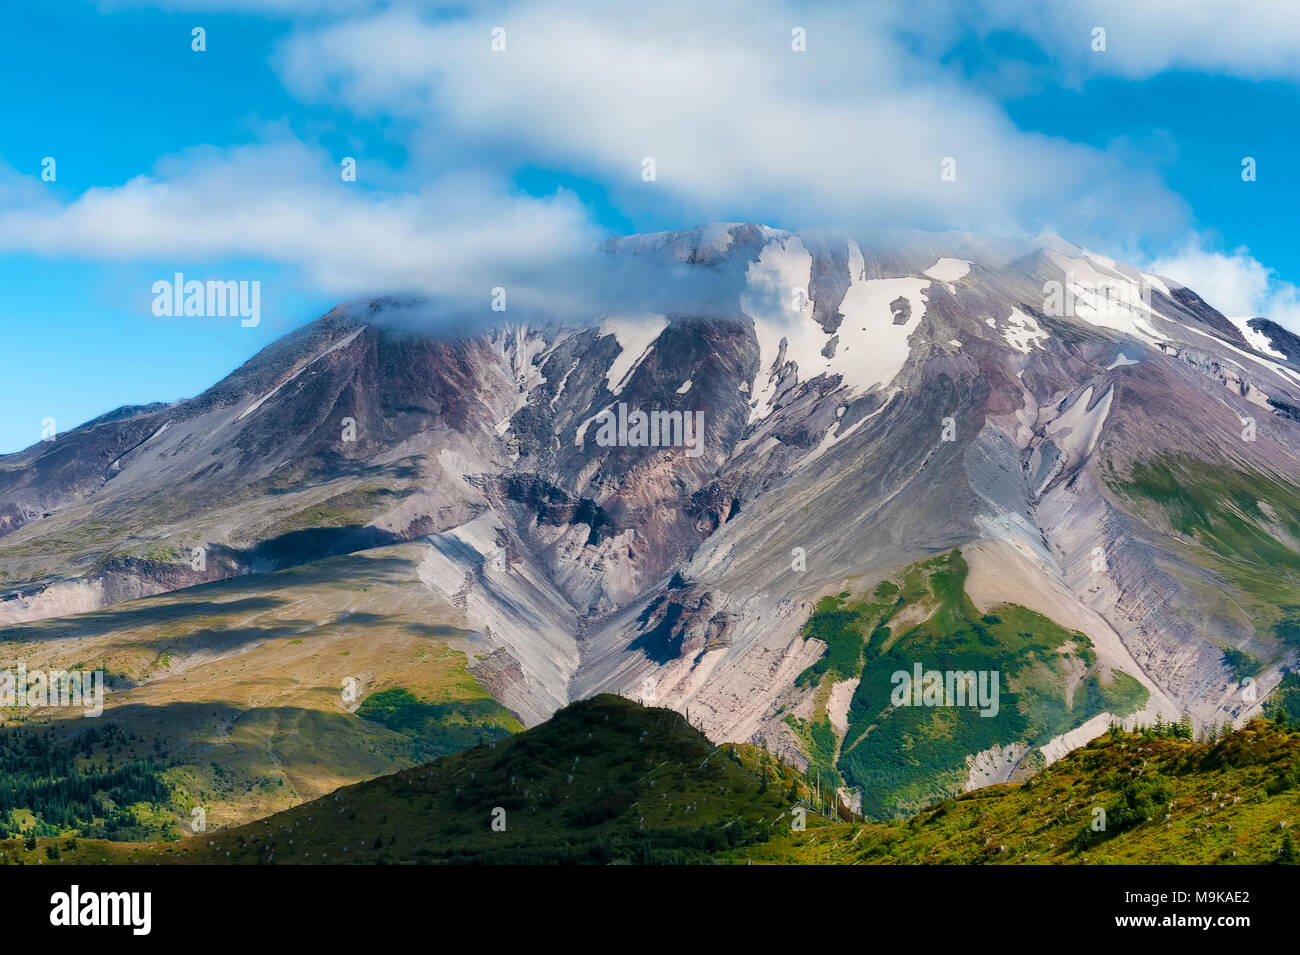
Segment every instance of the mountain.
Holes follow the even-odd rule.
[[[1227,319],[1188,288],[1049,236],[1019,239],[884,230],[783,232],[748,223],[612,240],[598,255],[663,275],[661,299],[639,287],[625,309],[579,321],[488,312],[491,324],[457,332],[433,304],[393,297],[346,304],[270,346],[213,388],[186,402],[123,408],[0,462],[0,640],[28,665],[106,667],[112,678],[108,715],[143,747],[164,739],[155,772],[228,825],[507,731],[539,724],[569,702],[609,691],[678,709],[715,741],[759,741],[788,763],[825,774],[851,804],[879,817],[904,816],[944,794],[1028,776],[1102,732],[1114,717],[1143,722],[1189,716],[1196,727],[1253,717],[1295,661],[1300,639],[1300,363],[1278,327]],[[998,714],[894,702],[896,673],[958,673],[998,677]],[[602,412],[624,422],[636,411],[679,413],[666,446],[637,446],[636,419],[613,444]]]
[[[328,796],[238,828],[193,836],[183,842],[138,844],[78,839],[11,840],[0,843],[0,860],[12,863],[223,864],[330,864],[777,863],[788,864],[1295,863],[1290,830],[1300,814],[1300,733],[1262,719],[1212,742],[1192,742],[1147,729],[1137,734],[1114,729],[1024,783],[996,785],[931,805],[904,822],[872,823],[812,812],[816,792],[798,772],[750,746],[714,746],[677,713],[604,695],[567,706],[541,727],[398,773],[342,789]]]

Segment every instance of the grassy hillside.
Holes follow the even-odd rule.
[[[1132,676],[1100,667],[1090,639],[1081,633],[1068,631],[1047,618],[1018,605],[1004,604],[981,616],[964,590],[967,568],[959,550],[909,566],[897,579],[884,581],[867,597],[842,594],[821,600],[805,630],[805,638],[825,642],[827,653],[797,679],[799,683],[816,686],[814,720],[787,719],[802,740],[813,767],[825,778],[859,791],[864,815],[880,819],[907,815],[941,796],[960,791],[968,775],[967,756],[1015,743],[1033,766],[1032,749],[1104,712],[1123,716],[1144,706],[1148,693]],[[918,662],[924,670],[996,673],[1000,703],[995,714],[986,717],[975,707],[893,705],[893,673],[911,673]],[[847,712],[847,732],[836,732],[830,717],[831,687],[838,681],[858,679]]]
[[[1110,732],[1037,774],[1026,783],[995,785],[935,804],[903,823],[827,826],[802,835],[784,834],[752,852],[754,861],[797,863],[987,864],[1249,864],[1294,863],[1297,851],[1292,834],[1300,820],[1300,732],[1260,719],[1212,744]]]
[[[263,821],[170,844],[142,845],[79,840],[71,847],[56,840],[0,843],[3,860],[52,861],[45,849],[53,841],[61,862],[153,862],[162,861],[298,864],[359,863],[700,863],[758,843],[789,827],[790,793],[805,795],[794,772],[749,747],[714,746],[673,711],[643,707],[618,697],[603,696],[567,707],[542,726],[405,771],[349,787]]]
[[[476,676],[488,646],[462,625],[463,616],[417,581],[418,546],[400,545],[177,591],[86,614],[36,621],[0,630],[0,669],[23,663],[30,668],[104,670],[108,676],[103,718],[83,719],[79,711],[10,709],[0,714],[0,834],[94,836],[134,839],[168,839],[190,822],[192,808],[203,807],[210,825],[226,827],[257,819],[356,782],[399,770],[522,729],[520,721],[492,697]],[[356,688],[352,699],[344,698],[345,683]]]
[[[675,713],[603,695],[568,707],[540,727],[411,769],[353,786],[255,823],[173,843],[131,844],[82,839],[33,839],[0,841],[0,861],[12,863],[430,864],[447,863],[790,863],[794,864],[933,863],[1266,863],[1294,861],[1291,833],[1300,817],[1300,731],[1261,719],[1212,743],[1111,731],[1021,784],[1001,784],[933,804],[907,821],[854,824],[807,813],[803,832],[791,828],[797,803],[811,796],[798,774],[750,746],[714,746]],[[504,810],[504,830],[493,830],[494,810]]]

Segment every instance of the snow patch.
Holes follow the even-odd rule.
[[[764,246],[757,260],[749,265],[746,275],[746,287],[741,296],[741,310],[753,320],[759,350],[759,368],[752,389],[756,402],[749,417],[752,422],[770,412],[779,376],[779,369],[775,367],[783,339],[795,338],[805,324],[822,331],[812,320],[812,306],[805,296],[811,277],[812,258],[797,236],[773,239]],[[794,312],[796,290],[805,290],[800,311]],[[797,349],[787,347],[786,360],[799,360],[791,354]],[[808,377],[815,377],[811,364],[806,368],[801,364]]]
[[[1095,264],[1115,273],[1119,274],[1116,261],[1106,256],[1100,254],[1085,250],[1084,254],[1088,260]]]
[[[840,342],[832,362],[835,371],[844,375],[844,385],[860,390],[887,385],[901,372],[910,354],[908,339],[920,324],[927,305],[924,294],[931,284],[928,280],[910,278],[858,279],[865,267],[864,257],[856,243],[850,242],[850,274],[853,278],[840,306],[844,319],[838,331]],[[896,325],[893,303],[903,298],[909,314],[904,323]]]
[[[612,402],[604,407],[598,412],[590,416],[586,419],[578,426],[575,437],[575,447],[583,448],[585,444],[585,434],[590,423],[600,418],[607,412],[614,407],[616,403]]]
[[[1286,360],[1288,356],[1284,353],[1276,350],[1266,334],[1248,325],[1249,318],[1245,317],[1236,318],[1228,317],[1230,322],[1236,326],[1251,347],[1260,352],[1281,359]]]
[[[1141,272],[1141,278],[1154,288],[1158,290],[1168,297],[1172,297],[1171,292],[1167,284],[1161,278],[1149,273]]]
[[[344,347],[350,343],[365,329],[364,325],[333,344],[298,368],[287,378],[264,395],[256,400],[247,408],[237,416],[236,421],[242,420],[255,411],[287,384],[295,379],[314,363],[329,354]]]
[[[572,362],[570,367],[565,373],[558,384],[556,392],[549,403],[550,410],[555,411],[556,403],[564,391],[568,379],[572,373],[578,366],[579,361],[576,357]]]
[[[666,316],[653,314],[632,317],[608,317],[602,322],[599,337],[613,335],[621,349],[606,373],[607,385],[612,394],[618,395],[653,347],[654,343],[668,324]]]
[[[1040,342],[1047,340],[1049,336],[1047,332],[1043,331],[1034,318],[1024,313],[1017,308],[1013,308],[1008,319],[1009,326],[1003,330],[1003,337],[1011,347],[1023,353],[1028,354],[1034,346],[1042,347]]]
[[[784,343],[784,362],[796,365],[798,381],[807,381],[822,375],[839,375],[845,388],[863,392],[892,382],[910,357],[909,335],[919,326],[927,304],[923,293],[931,286],[931,280],[914,278],[862,279],[865,261],[857,243],[848,242],[850,286],[838,308],[845,318],[834,334],[839,340],[832,358],[822,354],[831,336],[813,318],[812,302],[796,293],[808,289],[812,259],[796,235],[770,241],[747,272],[747,287],[742,296],[742,309],[754,322],[760,353],[759,372],[751,392],[756,396],[749,421],[759,420],[772,410],[783,368],[775,365]],[[902,323],[895,323],[896,304]]]
[[[839,427],[838,423],[829,427],[816,448],[799,460],[795,465],[793,470],[798,470],[818,459],[833,447],[853,435],[869,421],[884,411],[901,389],[893,388],[876,410],[862,417],[846,430],[836,433]],[[842,418],[843,408],[837,410],[837,421]]]
[[[1216,336],[1186,324],[1185,330],[1211,339],[1236,354],[1296,382],[1300,382],[1300,374],[1285,366],[1242,349]],[[1245,366],[1240,366],[1244,371]]]
[[[1055,252],[1048,252],[1049,257],[1066,273],[1068,288],[1073,297],[1073,317],[1099,327],[1108,328],[1134,336],[1154,344],[1161,336],[1147,319],[1161,316],[1142,303],[1142,290],[1139,284],[1113,271],[1109,274],[1098,270],[1093,264],[1109,262],[1108,271],[1114,267],[1113,261],[1086,252],[1088,259],[1070,258]]]
[[[1106,369],[1108,371],[1120,367],[1140,364],[1141,363],[1137,360],[1127,358],[1123,352],[1119,352],[1116,358]]]
[[[923,274],[936,281],[946,283],[954,282],[966,276],[970,271],[972,262],[953,258],[940,258],[934,265],[923,271]]]
[[[167,421],[145,440],[142,444],[147,444],[158,437],[170,427],[173,422],[171,421]]]

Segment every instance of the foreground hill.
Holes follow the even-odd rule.
[[[129,844],[87,840],[10,840],[0,844],[0,859],[12,863],[388,864],[393,863],[736,863],[849,864],[872,863],[1265,863],[1294,860],[1291,828],[1300,817],[1300,733],[1261,719],[1210,744],[1113,730],[1021,784],[999,784],[932,805],[905,822],[864,824],[807,812],[802,832],[791,823],[815,796],[796,772],[750,746],[714,746],[673,711],[643,707],[617,697],[603,696],[570,705],[541,727],[348,788],[257,822],[172,843]]]
[[[904,823],[860,826],[837,825],[811,831],[802,840],[789,836],[754,850],[752,860],[806,864],[1250,864],[1295,863],[1296,851],[1291,833],[1300,819],[1300,733],[1264,720],[1257,720],[1211,744],[1122,732],[1105,734],[1024,783],[995,785],[935,804]]]
[[[711,861],[732,847],[751,845],[787,827],[792,803],[786,796],[798,775],[748,748],[716,747],[672,710],[642,707],[619,697],[602,696],[567,707],[542,726],[419,766],[353,786],[257,822],[172,844],[127,844],[78,839],[72,849],[59,839],[61,861],[248,863],[291,864],[449,862],[501,863],[610,862],[682,863]],[[43,839],[29,853],[18,840],[0,844],[5,859],[49,860]]]

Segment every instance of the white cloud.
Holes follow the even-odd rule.
[[[229,150],[195,149],[116,189],[93,189],[68,204],[0,180],[0,248],[117,259],[175,255],[259,257],[300,267],[314,285],[336,294],[403,289],[475,297],[503,271],[542,274],[584,250],[599,236],[578,201],[567,193],[543,200],[514,195],[504,183],[524,163],[574,172],[602,183],[620,211],[688,224],[712,220],[756,220],[780,226],[892,224],[989,232],[1057,232],[1098,249],[1156,245],[1187,232],[1187,206],[1155,174],[1135,168],[1130,156],[1017,129],[996,101],[928,58],[969,30],[1014,29],[1033,36],[1065,62],[1137,76],[1182,64],[1228,69],[1285,70],[1298,32],[1272,3],[1253,10],[1254,21],[1190,0],[1101,0],[1099,4],[918,0],[918,7],[718,3],[707,7],[675,0],[649,8],[572,0],[561,4],[528,0],[449,10],[439,2],[390,4],[381,0],[216,0],[217,7],[305,17],[276,56],[285,84],[304,100],[415,122],[414,167],[447,170],[449,158],[477,174],[443,173],[411,191],[373,191],[341,183],[333,159],[293,141]],[[1246,253],[1216,254],[1197,245],[1151,266],[1191,285],[1228,313],[1264,314],[1299,325],[1294,290]],[[148,4],[197,10],[199,0],[103,0],[107,6]],[[1109,50],[1091,61],[1090,29],[1106,26]],[[507,52],[491,52],[491,29],[506,28]],[[656,159],[657,182],[640,181],[644,156]],[[806,30],[807,53],[790,49],[793,28]],[[943,157],[956,159],[956,182],[939,177]],[[925,37],[900,38],[923,22]]]
[[[1224,73],[1250,79],[1300,76],[1300,23],[1294,0],[1255,0],[1230,5],[1214,0],[1053,0],[1044,3],[1021,0],[980,0],[976,3],[942,0],[940,6],[978,31],[1011,30],[1032,36],[1060,65],[1072,69],[1076,80],[1094,71],[1132,78],[1147,78],[1160,72],[1181,69]],[[1098,26],[1106,30],[1106,52],[1092,51],[1092,30]]]
[[[868,5],[853,9],[798,9],[777,3],[701,5],[675,2],[648,8],[579,2],[558,5],[526,0],[507,9],[455,19],[424,19],[407,8],[297,31],[281,53],[281,72],[292,91],[310,100],[344,104],[363,113],[404,115],[421,121],[430,148],[449,139],[503,165],[526,162],[558,165],[601,180],[626,212],[673,211],[689,221],[754,219],[784,225],[893,223],[997,232],[1049,228],[1083,238],[1115,228],[1115,207],[1151,233],[1184,225],[1185,204],[1157,178],[1097,149],[1019,130],[995,102],[907,51],[895,35],[894,13]],[[507,51],[491,52],[490,30],[505,27]],[[655,158],[657,182],[641,182],[642,158]],[[791,30],[806,30],[807,53],[791,51]],[[941,181],[941,161],[956,159],[956,182]]]
[[[472,175],[447,175],[426,188],[406,193],[375,192],[341,180],[339,166],[323,153],[293,140],[222,150],[204,147],[161,161],[152,175],[138,177],[117,188],[94,188],[64,203],[25,186],[28,180],[0,176],[0,250],[102,260],[182,261],[233,258],[262,259],[297,267],[316,288],[341,296],[402,291],[414,291],[487,302],[491,287],[581,253],[602,237],[576,198],[566,192],[542,199],[511,194],[496,182]]]
[[[1300,76],[1300,18],[1296,17],[1294,0],[1251,0],[1231,6],[1220,0],[918,0],[868,5],[843,0],[821,4],[822,20],[868,55],[879,52],[881,30],[908,34],[910,42],[936,56],[947,52],[966,30],[983,35],[1008,31],[1032,38],[1050,55],[1055,70],[1067,70],[1074,81],[1094,73],[1110,73],[1131,78],[1145,78],[1167,70],[1184,69],[1226,73],[1251,79]],[[96,0],[104,12],[146,8],[195,13],[245,13],[285,19],[325,19],[386,11],[416,10],[441,16],[470,9],[519,12],[508,0],[481,0],[473,5],[456,0]],[[793,23],[819,19],[793,5],[763,4],[731,7],[727,15],[739,21],[749,18]],[[637,7],[629,17],[608,4],[596,14],[662,30],[665,18],[660,9],[652,18]],[[682,24],[682,36],[709,34],[710,13],[697,8],[700,31]],[[1105,53],[1092,50],[1092,30],[1098,26],[1108,31]],[[568,7],[546,3],[559,14]]]
[[[1151,271],[1174,279],[1197,292],[1203,299],[1222,313],[1233,318],[1267,317],[1293,331],[1300,331],[1300,290],[1294,284],[1280,279],[1274,270],[1260,263],[1243,247],[1228,253],[1206,249],[1200,243],[1192,243],[1176,254],[1152,260],[1144,267]]]

